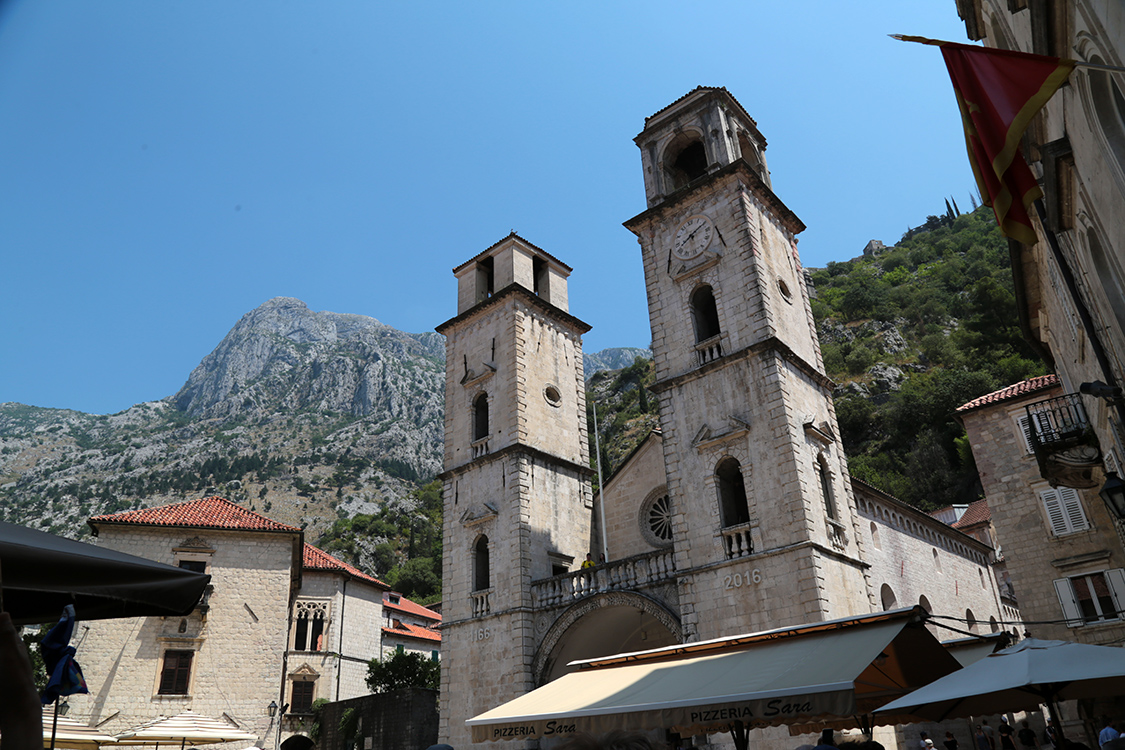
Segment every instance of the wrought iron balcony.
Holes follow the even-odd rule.
[[[1027,437],[1040,469],[1040,474],[1054,486],[1061,485],[1080,489],[1095,488],[1098,484],[1093,470],[1101,465],[1101,455],[1097,438],[1090,426],[1080,394],[1073,393],[1027,405]]]

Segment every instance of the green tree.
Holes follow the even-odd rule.
[[[440,663],[430,659],[419,653],[405,652],[396,652],[385,660],[372,659],[369,663],[366,681],[369,688],[373,693],[379,694],[410,687],[440,689]]]

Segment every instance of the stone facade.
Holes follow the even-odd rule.
[[[1026,619],[1053,623],[1031,626],[1032,635],[1101,643],[1121,638],[1121,625],[1107,622],[1071,627],[1053,621],[1075,621],[1067,595],[1080,575],[1120,569],[1125,555],[1120,523],[1109,516],[1096,493],[1110,472],[1120,475],[1125,447],[1125,405],[1111,398],[1125,382],[1125,222],[1125,73],[1078,66],[1031,124],[1022,140],[1024,156],[1043,190],[1044,220],[1032,211],[1038,241],[1031,247],[1011,242],[1014,281],[1023,335],[1057,371],[1060,395],[1077,411],[1082,439],[1062,452],[1042,445],[1032,458],[1012,424],[1025,406],[1037,411],[1048,405],[1046,398],[1009,400],[965,417],[1017,595]],[[1081,62],[1121,67],[1125,64],[1125,17],[1117,0],[1076,0],[1067,3],[999,0],[955,0],[969,38],[993,47],[1075,59]],[[1090,528],[1058,535],[1046,514],[1042,493],[1052,485],[1069,490],[1058,499]],[[1106,710],[1120,716],[1125,704],[1083,707],[1081,714],[1071,708],[1071,720]],[[1082,384],[1108,384],[1100,393]]]
[[[590,327],[568,313],[566,281],[570,268],[514,233],[458,267],[458,315],[437,329],[447,336],[443,553],[442,732],[456,747],[469,743],[463,720],[534,688],[533,664],[537,638],[531,582],[571,568],[590,550],[591,495],[581,337]]]
[[[871,488],[852,490],[794,236],[805,227],[771,191],[763,138],[744,109],[725,90],[700,88],[650,118],[636,142],[641,149],[648,209],[625,224],[639,239],[648,295],[661,424],[607,481],[603,498],[590,502],[580,335],[587,329],[565,309],[566,266],[514,234],[458,267],[458,315],[437,329],[447,337],[442,715],[441,740],[461,749],[471,743],[463,721],[564,674],[574,660],[878,611],[882,585],[894,587],[897,606],[930,601],[948,615],[971,611],[984,623],[1002,619],[987,546]],[[760,732],[754,739],[773,749],[801,744],[782,729]],[[604,549],[607,560],[580,568],[587,552],[597,561]]]
[[[268,747],[278,740],[305,733],[310,702],[319,699],[336,700],[366,694],[367,661],[379,654],[384,584],[304,543],[300,529],[280,524],[219,498],[207,499],[95,518],[89,522],[102,546],[170,564],[198,569],[211,575],[211,585],[200,604],[186,617],[149,617],[96,621],[86,625],[79,652],[91,693],[71,697],[72,715],[109,733],[120,732],[150,720],[187,711],[228,720],[259,736],[258,746]],[[290,708],[288,714],[271,720],[267,708],[271,702]]]

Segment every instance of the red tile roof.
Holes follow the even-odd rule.
[[[439,632],[415,625],[407,623],[400,623],[394,627],[383,627],[381,631],[385,634],[400,637],[415,638],[433,642],[440,643],[441,639],[441,635]]]
[[[337,559],[317,547],[306,543],[304,547],[302,568],[306,570],[317,570],[343,573],[357,579],[372,583],[384,589],[390,589],[388,585],[353,566]]]
[[[440,622],[442,618],[440,614],[401,596],[397,604],[390,601],[390,597],[393,592],[384,592],[383,597],[383,602],[384,608],[398,611],[418,617],[435,621]]]
[[[182,527],[251,531],[302,533],[300,528],[276,522],[258,513],[245,509],[222,497],[213,496],[191,501],[89,518],[88,524],[111,524]]]
[[[953,528],[961,529],[973,526],[990,521],[991,516],[989,507],[985,499],[981,499],[971,503],[958,521],[952,524]]]
[[[1054,374],[1036,377],[1006,387],[973,400],[959,407],[954,411],[961,413],[986,406],[998,403],[1014,398],[1031,394],[1054,387],[1059,386],[1060,382],[1058,376]]]

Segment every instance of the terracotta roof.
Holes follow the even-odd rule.
[[[350,576],[376,585],[385,589],[390,589],[388,585],[347,563],[343,562],[314,546],[306,543],[304,547],[302,568],[306,570],[317,570],[343,573]]]
[[[401,637],[415,638],[428,641],[440,643],[441,639],[441,635],[439,632],[415,625],[407,623],[401,623],[394,627],[383,627],[381,631],[385,634]]]
[[[300,528],[279,523],[255,512],[245,509],[222,497],[213,496],[196,500],[113,514],[91,517],[88,522],[91,526],[95,524],[111,524],[182,527],[231,530],[301,533]]]
[[[991,516],[989,507],[985,499],[981,499],[971,503],[958,521],[952,524],[953,528],[960,529],[973,526],[990,521]]]
[[[442,618],[440,614],[399,595],[399,601],[397,604],[390,601],[390,597],[394,592],[387,592],[383,593],[383,602],[384,608],[403,612],[418,617],[440,622]]]
[[[1009,400],[1018,397],[1028,395],[1061,385],[1058,376],[1053,374],[1028,379],[1006,387],[973,400],[959,407],[955,411],[960,413]]]

